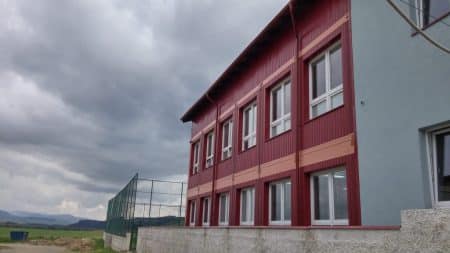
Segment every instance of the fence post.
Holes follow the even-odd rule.
[[[153,186],[154,182],[155,181],[151,180],[151,185],[150,198],[149,213],[149,218],[151,218],[152,201],[153,191]]]
[[[181,217],[182,208],[183,198],[184,187],[184,183],[181,183],[181,191],[180,200],[179,213],[179,217]]]

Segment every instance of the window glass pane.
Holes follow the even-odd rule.
[[[223,147],[228,147],[229,137],[229,127],[230,127],[229,123],[225,123],[223,131]]]
[[[208,217],[209,209],[209,199],[205,198],[207,199],[204,199],[203,214],[203,222],[206,223],[210,223],[207,221],[209,221]]]
[[[328,179],[328,175],[327,174],[323,175],[313,176],[314,198],[314,218],[317,220],[327,220],[330,218],[329,213],[329,200]]]
[[[251,132],[254,133],[256,132],[257,118],[257,108],[255,104],[253,107],[252,113],[252,117]]]
[[[248,220],[247,213],[247,192],[248,191],[244,190],[241,195],[242,200],[241,201],[242,206],[241,209],[241,217],[242,221],[246,221]]]
[[[254,197],[254,191],[255,193],[254,189],[251,189],[250,192],[249,201],[249,205],[248,205],[250,210],[250,214],[249,221],[253,222],[254,220],[254,202],[255,204]]]
[[[342,105],[343,103],[343,94],[342,92],[337,94],[333,96],[332,95],[331,102],[331,107],[333,108],[337,108],[337,107]]]
[[[221,222],[225,222],[226,220],[226,195],[224,194],[220,196],[220,212],[219,210],[220,214],[219,221]]]
[[[326,106],[326,101],[324,101],[320,103],[313,106],[312,109],[312,117],[315,117],[324,113],[327,111]]]
[[[272,136],[275,136],[281,133],[283,130],[282,122],[278,122],[276,125],[272,126]]]
[[[288,182],[284,184],[284,220],[290,220],[291,218],[291,184],[292,183]]]
[[[342,63],[342,55],[341,48],[339,45],[339,48],[333,49],[335,50],[330,53],[330,65],[331,89],[333,89],[337,87],[343,83],[342,74],[343,76]]]
[[[190,218],[190,222],[193,223],[194,223],[195,219],[195,202],[191,202]]]
[[[285,120],[285,125],[284,130],[289,130],[291,127],[291,122],[290,117]]]
[[[272,91],[272,121],[274,121],[279,118],[281,117],[282,111],[281,113],[282,107],[281,109],[282,97],[282,91],[280,86]]]
[[[423,0],[424,22],[424,26],[428,25],[438,18],[450,11],[450,1],[446,0]]]
[[[450,133],[447,133],[436,136],[437,166],[437,193],[439,201],[450,201]]]
[[[274,221],[280,221],[281,219],[281,185],[279,184],[275,184],[271,185],[271,220]]]
[[[291,112],[291,87],[290,80],[284,87],[284,97],[285,95],[284,104],[284,115],[285,115]]]
[[[333,181],[334,203],[334,209],[335,219],[347,219],[348,217],[347,200],[347,193],[346,172],[344,171],[338,171],[333,173]]]
[[[321,59],[314,63],[313,62],[312,69],[312,93],[313,99],[316,98],[324,93],[325,93],[326,89],[325,66],[325,59],[323,56]]]
[[[250,125],[249,127],[250,123],[250,114],[251,110],[249,109],[248,109],[244,111],[244,136],[247,136],[249,133]]]

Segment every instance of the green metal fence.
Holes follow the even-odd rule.
[[[184,224],[185,205],[187,188],[187,183],[152,179],[140,178],[137,173],[122,190],[113,198],[108,202],[108,206],[105,232],[124,237],[131,232],[130,250],[134,250],[136,245],[138,227],[145,226],[175,226]]]

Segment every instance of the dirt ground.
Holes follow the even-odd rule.
[[[64,247],[52,246],[44,246],[25,244],[21,244],[16,243],[12,244],[0,244],[0,253],[65,253],[69,252]]]

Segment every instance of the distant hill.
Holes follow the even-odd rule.
[[[20,211],[8,212],[0,209],[0,222],[3,223],[29,224],[36,224],[52,226],[65,226],[70,225],[76,223],[82,219],[71,215],[60,215],[46,214],[27,212]]]
[[[104,221],[92,220],[80,220],[79,222],[67,226],[68,228],[79,229],[92,229],[101,230],[105,229],[106,225],[106,222]]]

